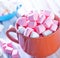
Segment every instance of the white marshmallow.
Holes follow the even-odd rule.
[[[53,33],[52,32],[51,30],[47,30],[42,33],[44,36],[47,36]]]
[[[18,31],[19,32],[22,34],[24,34],[25,28],[23,26],[19,26]]]
[[[39,36],[39,34],[33,31],[33,33],[32,31],[30,37],[33,38],[38,38]]]

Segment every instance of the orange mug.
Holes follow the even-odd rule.
[[[32,38],[23,36],[23,35],[18,32],[17,31],[17,30],[19,26],[18,24],[19,18],[15,25],[15,27],[13,27],[8,30],[7,30],[6,34],[8,38],[9,39],[16,43],[20,44],[22,48],[24,51],[32,56],[43,57],[44,57],[48,56],[52,54],[58,50],[60,45],[59,43],[60,41],[59,42],[60,38],[60,28],[57,28],[59,29],[50,35],[42,37],[36,38]],[[11,32],[15,32],[17,34],[18,40],[13,37],[9,34]],[[55,16],[56,18],[58,17],[56,16]],[[57,20],[59,20],[58,18]]]

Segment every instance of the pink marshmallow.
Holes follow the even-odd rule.
[[[5,49],[7,46],[7,44],[3,44],[2,47],[3,51],[5,51]]]
[[[44,23],[44,24],[46,28],[50,28],[53,23],[53,20],[49,19],[50,18],[47,18]]]
[[[13,50],[12,53],[12,58],[20,58],[19,53],[17,50]]]
[[[32,21],[28,23],[28,27],[32,28],[36,27],[37,23],[33,21]]]
[[[38,21],[37,19],[37,23],[38,23],[42,24],[45,20],[46,18],[44,14],[40,14]]]
[[[42,11],[42,12],[45,16],[51,18],[49,19],[54,19],[54,17],[55,17],[53,12],[46,10]]]
[[[30,21],[34,21],[38,20],[38,13],[36,12],[32,12],[34,13],[30,13],[28,16],[28,18]]]
[[[5,51],[6,53],[11,54],[12,54],[13,48],[6,46]]]
[[[38,19],[38,13],[36,12],[35,11],[33,17],[34,15],[34,21],[37,21]]]
[[[54,17],[54,13],[51,12],[50,16],[47,18],[54,20],[55,15]]]
[[[46,16],[50,16],[51,12],[52,11],[44,10],[41,12]]]
[[[36,32],[40,34],[46,30],[45,26],[42,24],[38,26],[36,26]]]
[[[33,21],[34,21],[33,13],[28,15],[28,20]]]
[[[28,27],[27,27],[24,32],[24,36],[25,36],[29,37],[30,33],[34,30],[32,28]]]
[[[27,26],[27,22],[26,19],[21,18],[20,20],[19,18],[18,24],[21,26]]]
[[[12,42],[8,42],[10,43],[7,43],[7,47],[8,46],[12,48],[13,48]]]
[[[55,31],[57,30],[58,26],[59,25],[53,24],[50,29],[50,30]]]
[[[53,23],[58,25],[58,21],[57,20],[53,20]]]
[[[1,38],[0,40],[0,44],[1,46],[7,43]]]
[[[13,48],[13,46],[11,42],[10,43],[6,43],[1,46],[4,51],[7,46]]]

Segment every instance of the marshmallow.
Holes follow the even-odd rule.
[[[44,23],[44,24],[46,28],[50,28],[53,23],[53,20],[49,19],[50,18],[47,18]]]
[[[43,36],[47,36],[53,33],[52,32],[51,30],[47,30],[43,32],[42,34]]]
[[[7,46],[7,44],[3,44],[2,47],[3,51],[5,51],[5,49]]]
[[[7,43],[7,46],[13,48],[12,42],[8,42],[10,43]]]
[[[38,13],[37,12],[33,12],[27,15],[29,20],[32,21],[37,21],[38,17]]]
[[[50,16],[47,18],[54,20],[54,16],[55,17],[53,13],[51,12]]]
[[[57,20],[53,20],[53,23],[58,25],[58,21]]]
[[[37,23],[33,21],[28,23],[28,27],[32,28],[36,27]]]
[[[20,58],[19,53],[17,50],[13,50],[12,53],[12,58]]]
[[[45,21],[46,18],[44,14],[40,14],[39,19],[36,21],[41,24]]]
[[[38,13],[36,12],[35,11],[33,17],[34,15],[34,21],[37,21],[38,19]]]
[[[7,43],[2,39],[4,38],[0,38],[0,44],[1,46],[5,44]]]
[[[55,31],[57,30],[58,26],[59,25],[53,24],[50,29],[50,30]]]
[[[36,32],[40,34],[46,30],[45,26],[42,24],[37,26],[36,27]]]
[[[28,27],[27,27],[24,32],[24,36],[30,37],[29,36],[33,30],[32,28]]]
[[[6,46],[5,51],[6,53],[11,54],[12,54],[13,48]]]
[[[18,31],[19,32],[22,34],[24,34],[25,28],[23,26],[19,26]]]
[[[30,37],[33,38],[38,38],[39,36],[40,35],[36,32],[31,32]]]
[[[28,17],[28,18],[30,21],[34,21],[34,19],[33,14],[29,14]]]
[[[52,11],[44,10],[41,12],[46,16],[50,16],[51,12]]]
[[[26,18],[22,17],[23,18],[19,18],[18,24],[21,26],[27,26],[27,23]]]

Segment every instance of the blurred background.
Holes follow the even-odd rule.
[[[24,14],[26,14],[30,12],[31,11],[35,11],[40,12],[40,10],[49,10],[53,12],[59,17],[60,17],[60,0],[0,0],[0,39],[2,39],[6,42],[9,43],[7,42],[11,42],[6,35],[6,31],[7,31],[9,27],[14,26],[15,28],[15,24],[19,17],[20,17]],[[21,56],[21,58],[31,58],[34,56],[31,56],[24,52],[19,45],[13,42],[14,47],[19,51],[19,55]],[[58,51],[54,54],[50,56],[45,57],[47,58],[60,58],[60,57],[59,53],[60,55],[60,50]],[[4,52],[4,56],[5,54],[7,55],[1,58],[11,58],[11,56],[5,53]],[[11,33],[11,35],[17,38],[17,35],[15,33]],[[0,46],[0,48],[1,48],[1,47]],[[58,54],[58,55],[57,56],[57,54]],[[19,57],[19,58],[20,58],[20,57]]]

